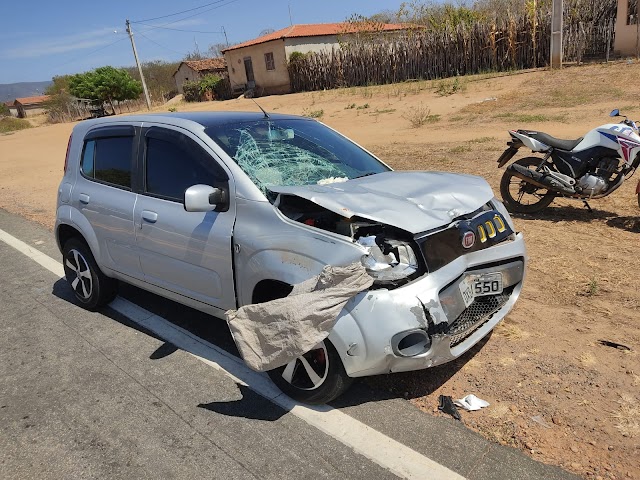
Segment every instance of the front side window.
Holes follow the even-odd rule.
[[[235,123],[209,127],[205,131],[241,168],[265,194],[271,186],[295,186],[343,181],[368,175],[389,171],[387,167],[370,154],[352,142],[325,126],[315,121],[295,119],[266,119],[255,122]]]
[[[167,199],[183,202],[185,189],[197,184],[203,184],[212,186],[224,180],[224,173],[222,173],[212,157],[191,140],[183,136],[174,135],[164,138],[162,134],[157,133],[146,137],[145,188],[146,193]]]
[[[272,52],[270,52],[264,54],[265,58],[266,68],[268,70],[275,70],[275,64],[274,57]]]
[[[125,137],[115,137],[97,138],[86,141],[84,148],[81,166],[81,171],[86,177],[117,186],[131,189],[131,165],[133,141],[134,137],[130,136]]]

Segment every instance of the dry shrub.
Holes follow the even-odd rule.
[[[410,122],[413,128],[418,128],[422,126],[427,123],[434,123],[440,121],[440,115],[431,115],[429,107],[422,105],[418,105],[420,106],[410,107],[408,110],[402,117]]]

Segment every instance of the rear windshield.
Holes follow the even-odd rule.
[[[337,182],[388,171],[388,168],[360,147],[320,123],[301,119],[281,120],[264,119],[256,122],[239,123],[208,127],[205,131],[240,167],[264,193],[272,186],[296,186]]]

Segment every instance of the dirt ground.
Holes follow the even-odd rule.
[[[472,392],[492,405],[478,412],[461,412],[465,425],[500,443],[515,446],[536,459],[561,466],[586,478],[640,478],[640,211],[634,192],[637,176],[608,198],[592,201],[593,213],[589,213],[578,201],[558,200],[540,215],[515,215],[516,228],[524,232],[530,258],[525,287],[516,308],[485,342],[454,363],[424,371],[371,378],[366,381],[408,399],[418,407],[436,416],[439,394],[461,397]],[[561,72],[537,71],[502,76],[490,75],[465,78],[455,86],[451,81],[418,82],[259,98],[258,102],[266,111],[314,116],[360,143],[397,169],[440,170],[482,175],[497,192],[502,171],[496,168],[496,160],[506,144],[508,128],[529,128],[541,130],[561,138],[576,138],[608,120],[607,114],[615,107],[631,117],[640,119],[638,75],[640,64],[631,61],[618,63],[565,68]],[[0,207],[53,227],[56,191],[62,173],[66,146],[73,124],[46,125],[0,137]],[[223,102],[171,105],[179,110],[257,110],[255,103],[245,98]],[[625,344],[631,350],[622,350],[601,344],[601,340]],[[418,128],[411,127],[423,119],[427,122]]]

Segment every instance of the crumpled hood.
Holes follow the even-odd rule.
[[[493,198],[493,192],[487,182],[481,177],[440,172],[402,171],[391,171],[351,180],[345,182],[322,185],[288,186],[274,186],[268,188],[273,192],[301,197],[347,218],[356,216],[397,227],[414,234],[449,224],[453,218],[476,210]]]

